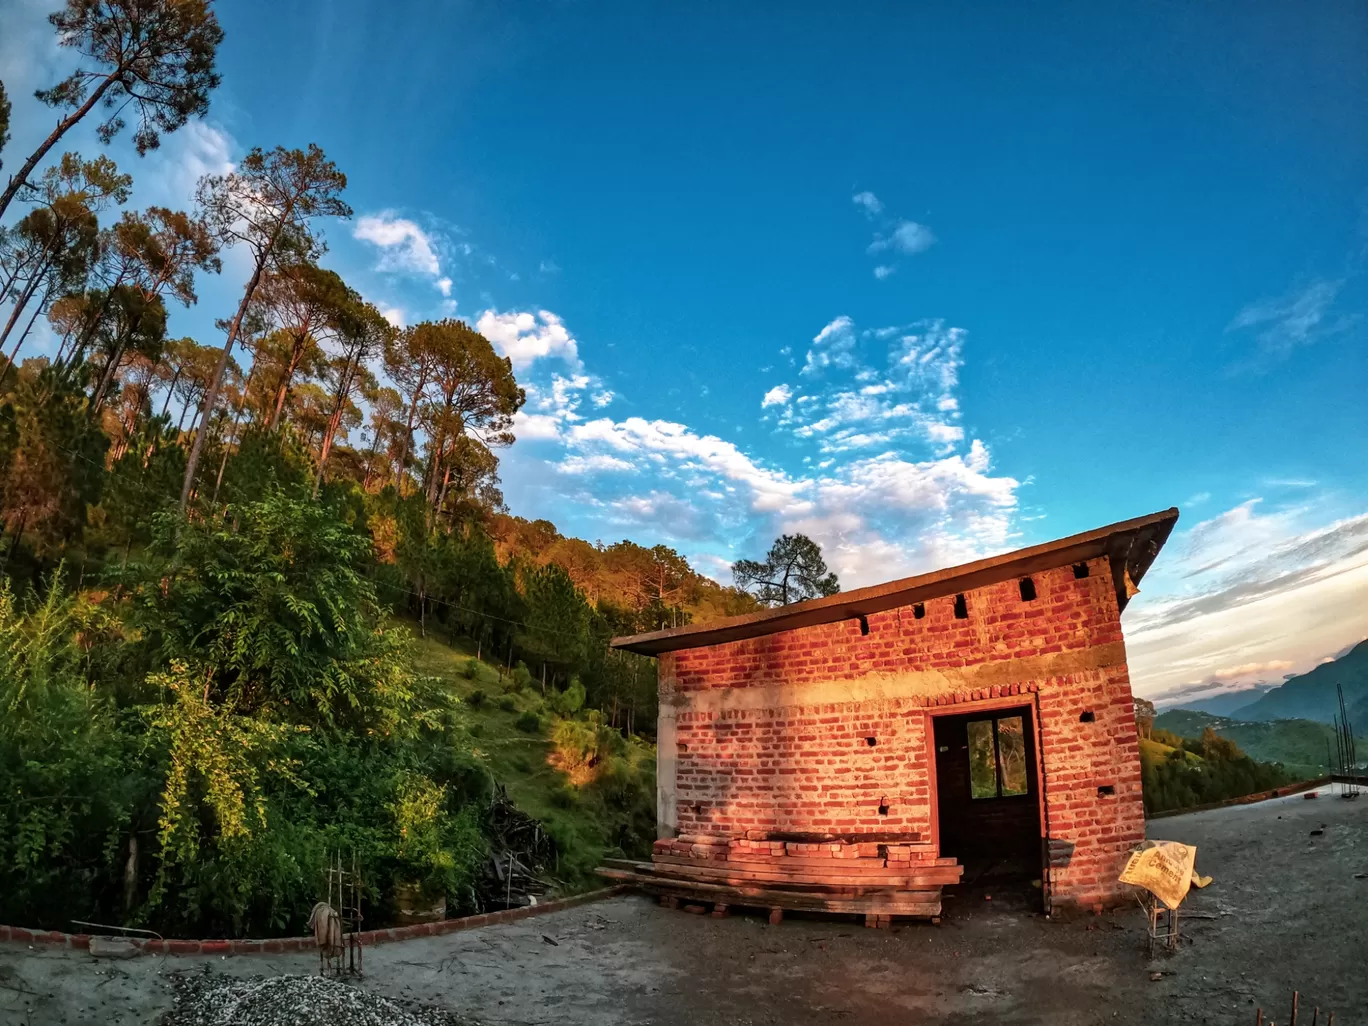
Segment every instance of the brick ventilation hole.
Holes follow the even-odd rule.
[[[866,616],[862,614],[858,618],[860,629],[861,636],[867,636],[870,632],[868,620]]]
[[[1081,579],[1089,577],[1089,569],[1086,562],[1081,562],[1073,565],[1073,574],[1075,579]]]
[[[922,603],[916,603],[913,607],[913,615],[915,619],[921,619],[925,617],[925,605]]]
[[[1095,722],[1096,717],[1094,712],[1090,710],[1082,712],[1079,717],[1079,721],[1085,723],[1090,723]]]
[[[866,744],[870,747],[875,747],[877,744],[877,738],[873,736],[869,736],[865,738]]]
[[[958,619],[966,619],[968,616],[966,597],[962,593],[956,595],[954,603],[954,616]]]
[[[889,806],[886,797],[881,799],[878,808],[878,814],[881,816],[887,816],[889,813]]]
[[[1115,795],[1115,785],[1102,785],[1097,788],[1098,797],[1103,797]]]
[[[1019,591],[1022,601],[1026,602],[1030,602],[1035,600],[1037,596],[1036,588],[1033,579],[1028,576],[1019,580]]]

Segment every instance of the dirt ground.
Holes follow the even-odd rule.
[[[644,897],[622,897],[512,924],[367,949],[363,986],[398,1000],[445,1006],[491,1026],[560,1026],[564,1024],[703,1024],[713,1026],[796,1026],[800,1024],[1018,1024],[1171,1023],[1253,1024],[1257,1005],[1267,1018],[1285,1024],[1293,990],[1301,990],[1305,1024],[1312,1006],[1335,1010],[1338,1026],[1368,1025],[1368,795],[1351,803],[1324,793],[1316,800],[1293,798],[1153,821],[1150,836],[1198,845],[1198,871],[1215,877],[1210,887],[1189,897],[1181,951],[1149,960],[1144,951],[1144,920],[1137,910],[1061,923],[1031,914],[1024,896],[969,890],[948,900],[944,922],[868,931],[852,921],[789,918],[773,928],[757,914],[719,920],[661,909]],[[169,975],[205,971],[240,975],[314,972],[317,956],[141,957],[124,961],[96,960],[83,953],[0,944],[0,1024],[152,1024],[170,1006]]]

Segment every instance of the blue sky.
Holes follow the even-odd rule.
[[[669,543],[721,580],[731,559],[760,553],[782,529],[812,533],[847,586],[870,584],[1178,504],[1181,526],[1126,618],[1136,690],[1155,696],[1280,679],[1368,635],[1368,10],[1360,4],[959,5],[660,5],[577,3],[255,3],[220,4],[223,81],[207,121],[179,133],[145,161],[113,148],[139,179],[134,202],[185,202],[199,173],[225,168],[249,146],[319,142],[347,174],[355,219],[328,227],[329,263],[397,320],[465,316],[511,356],[531,398],[502,473],[511,510],[589,539]],[[0,0],[0,74],[17,100],[11,162],[50,120],[22,96],[63,67],[42,18],[52,1]],[[174,328],[209,340],[241,284],[241,261],[232,261]]]

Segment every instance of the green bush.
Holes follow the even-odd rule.
[[[478,708],[484,705],[487,699],[486,693],[480,689],[475,689],[465,699],[466,704],[474,708]]]
[[[338,852],[361,863],[368,889],[368,918],[383,924],[395,884],[415,881],[444,894],[457,911],[474,910],[474,884],[487,853],[482,828],[492,781],[469,752],[451,692],[414,672],[407,631],[389,628],[364,567],[370,544],[325,504],[275,495],[190,522],[156,517],[149,548],[123,571],[101,606],[66,596],[54,580],[43,598],[16,599],[0,580],[0,900],[0,921],[67,929],[72,918],[145,926],[171,936],[298,935],[323,888],[323,869]]]
[[[499,709],[507,713],[511,713],[517,710],[517,706],[516,702],[512,696],[505,696],[500,699],[498,705]]]
[[[532,689],[535,684],[535,679],[524,663],[519,662],[512,672],[510,679],[511,683],[510,690],[518,691]]]
[[[469,679],[474,680],[479,679],[481,664],[478,659],[471,657],[465,662],[463,670],[464,676]]]
[[[562,692],[557,693],[553,699],[553,707],[563,717],[572,717],[581,710],[584,704],[586,695],[584,687],[577,676],[571,678],[569,686]]]
[[[541,729],[541,718],[534,712],[530,710],[522,713],[517,719],[516,724],[518,729],[528,733],[538,733]]]

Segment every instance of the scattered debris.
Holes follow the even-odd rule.
[[[474,1021],[439,1008],[407,1009],[394,1002],[335,979],[316,976],[295,976],[228,978],[203,973],[169,976],[175,995],[175,1007],[163,1018],[164,1026],[476,1026]]]
[[[541,939],[544,943],[549,944],[553,946],[558,946],[558,941],[547,935],[542,935]]]
[[[486,864],[484,878],[477,883],[479,908],[514,908],[537,904],[553,886],[547,879],[547,870],[554,866],[558,858],[555,844],[538,822],[516,808],[501,785],[495,793],[488,815],[487,830],[490,837],[492,854]]]
[[[1314,791],[1309,791],[1303,794],[1303,798],[1308,800],[1318,798],[1320,792],[1312,790]]]
[[[1310,831],[1310,836],[1320,836],[1324,834],[1324,828],[1315,828]]]

